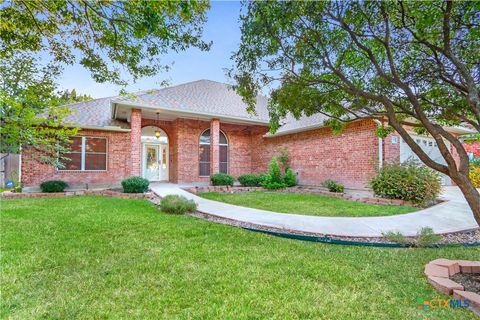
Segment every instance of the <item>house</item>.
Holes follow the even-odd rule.
[[[274,135],[268,133],[269,118],[266,97],[257,97],[256,115],[248,113],[242,99],[228,85],[208,80],[200,80],[166,88],[141,92],[132,97],[121,96],[98,99],[69,105],[73,112],[66,121],[81,127],[80,133],[73,140],[69,161],[63,170],[38,162],[39,156],[33,149],[24,149],[21,160],[21,181],[25,187],[34,187],[47,180],[64,180],[72,186],[87,187],[104,187],[118,185],[121,180],[130,176],[142,176],[152,181],[167,181],[175,183],[207,183],[211,174],[223,172],[236,176],[244,174],[265,172],[277,146],[287,146],[292,167],[298,176],[299,183],[305,185],[320,185],[325,179],[334,179],[351,188],[366,188],[369,180],[383,163],[405,161],[415,155],[396,133],[384,139],[377,138],[375,134],[377,123],[373,120],[367,119],[350,123],[340,135],[333,135],[331,129],[321,125],[325,119],[321,114],[296,120],[290,117]],[[416,140],[434,159],[442,160],[434,139],[415,135]],[[470,132],[463,128],[450,128],[451,133],[460,134]]]

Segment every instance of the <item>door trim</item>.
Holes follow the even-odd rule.
[[[165,143],[160,143],[144,142],[146,143],[142,143],[142,155],[141,159],[142,169],[142,177],[147,179],[152,182],[157,181],[169,181],[169,145]],[[165,176],[167,177],[162,177],[162,170],[160,166],[159,173],[159,177],[158,175],[159,180],[151,180],[146,177],[146,155],[147,157],[146,150],[147,146],[153,146],[157,147],[158,152],[157,156],[160,161],[163,160],[162,157],[163,156],[162,152],[162,148],[165,147],[166,153],[166,163]]]

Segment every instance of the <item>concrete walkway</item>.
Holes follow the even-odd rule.
[[[446,233],[473,229],[478,227],[471,211],[459,189],[455,187],[446,187],[442,197],[450,201],[429,208],[412,213],[394,216],[372,217],[326,217],[279,213],[233,205],[205,199],[192,194],[182,189],[178,185],[166,183],[156,183],[151,185],[151,189],[159,195],[178,194],[193,200],[198,204],[198,211],[222,217],[276,228],[318,233],[329,235],[360,237],[373,237],[382,236],[382,232],[398,231],[407,236],[415,235],[421,227],[430,227],[437,233]]]

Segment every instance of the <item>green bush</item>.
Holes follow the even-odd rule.
[[[343,193],[344,191],[344,186],[341,184],[333,180],[329,179],[327,180],[325,180],[322,184],[322,186],[326,187],[330,192]]]
[[[189,200],[185,197],[180,195],[167,195],[161,199],[159,206],[160,210],[163,212],[171,214],[184,214],[188,212],[195,212],[197,209],[197,204],[193,200]]]
[[[268,173],[270,181],[274,183],[283,184],[283,180],[279,164],[276,158],[277,157],[272,157],[269,167],[269,169]]]
[[[380,171],[377,176],[372,179],[370,183],[375,195],[385,198],[407,200],[419,205],[424,205],[431,201],[435,200],[441,190],[441,186],[440,177],[438,173],[417,162],[412,161],[401,164],[385,165]]]
[[[287,186],[283,181],[281,182],[277,182],[270,174],[266,174],[261,184],[261,186],[267,189],[279,189],[284,188]]]
[[[231,176],[227,174],[221,173],[216,173],[218,174],[211,175],[210,178],[211,184],[214,186],[233,186],[234,182],[234,178]]]
[[[149,182],[148,180],[141,177],[130,177],[125,179],[121,182],[123,189],[124,193],[143,193],[147,191],[149,186]]]
[[[388,241],[401,244],[402,246],[413,247],[426,247],[431,246],[441,240],[441,236],[435,234],[432,228],[427,227],[423,227],[417,232],[416,237],[407,237],[402,234],[403,233],[390,231],[386,233],[383,233],[383,235]]]
[[[49,181],[46,181],[40,184],[41,191],[43,192],[50,193],[59,192],[63,192],[68,186],[69,185],[65,182],[60,180],[53,180]]]
[[[289,187],[292,187],[297,185],[297,177],[293,170],[290,168],[289,167],[286,171],[284,179],[284,183]]]
[[[242,186],[247,187],[256,187],[260,186],[262,181],[264,177],[263,175],[250,174],[246,174],[238,177],[238,180]]]

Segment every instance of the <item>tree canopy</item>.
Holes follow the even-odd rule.
[[[235,67],[232,73],[237,82],[237,89],[253,110],[255,95],[266,86],[272,88],[269,109],[272,121],[272,130],[276,130],[288,112],[297,117],[319,113],[329,116],[328,124],[339,130],[345,123],[366,118],[374,118],[385,124],[377,131],[382,137],[395,130],[426,165],[451,177],[461,188],[480,222],[480,197],[468,178],[469,165],[467,155],[459,139],[442,126],[466,123],[480,131],[480,2],[458,1],[430,1],[426,2],[400,1],[340,1],[306,2],[246,2],[242,18],[242,35],[240,47],[234,55]],[[430,158],[415,142],[404,127],[407,122],[435,139],[446,164],[438,163]]]
[[[208,1],[107,1],[61,0],[21,1],[14,0],[1,3],[0,15],[2,22],[0,29],[0,58],[8,57],[19,51],[31,53],[47,53],[53,61],[65,64],[79,63],[90,71],[95,82],[111,82],[123,85],[128,82],[121,73],[120,66],[135,80],[141,77],[154,75],[168,67],[159,58],[171,51],[176,52],[184,50],[189,47],[196,47],[202,50],[208,50],[210,45],[201,39],[203,24],[206,20],[205,13],[209,6]]]

